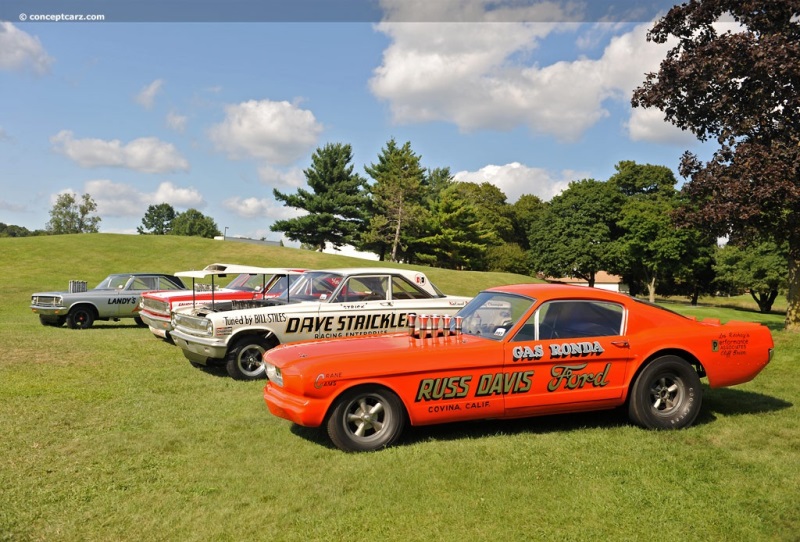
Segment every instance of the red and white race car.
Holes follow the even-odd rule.
[[[171,314],[175,309],[193,306],[210,306],[216,309],[229,310],[235,301],[274,299],[280,297],[287,289],[304,271],[303,269],[271,268],[220,263],[213,263],[200,270],[179,272],[175,274],[186,282],[191,278],[192,290],[149,292],[142,294],[140,304],[140,316],[143,322],[148,325],[151,332],[158,337],[169,340],[172,329]],[[224,281],[232,275],[236,275],[228,283]],[[197,281],[210,278],[210,283]],[[219,286],[219,279],[223,279],[224,286]]]

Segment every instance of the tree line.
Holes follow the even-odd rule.
[[[672,7],[648,32],[648,41],[673,44],[657,71],[649,74],[631,96],[632,107],[660,109],[667,121],[705,141],[715,141],[719,146],[707,163],[687,151],[680,160],[679,174],[688,181],[677,191],[673,174],[665,167],[620,162],[610,180],[575,180],[568,189],[547,203],[527,194],[511,205],[494,185],[455,182],[448,168],[425,169],[408,142],[401,146],[391,139],[382,150],[376,163],[363,167],[372,182],[353,171],[351,146],[334,142],[316,150],[305,174],[309,189],[288,195],[274,189],[275,197],[289,207],[305,210],[304,216],[275,222],[272,229],[313,248],[351,244],[384,260],[465,269],[580,276],[591,282],[599,269],[622,275],[635,292],[681,292],[696,297],[706,291],[750,290],[762,310],[767,310],[783,287],[787,292],[786,328],[800,330],[800,48],[799,0],[744,1],[740,0],[695,0]],[[720,19],[732,20],[737,27],[719,27]],[[728,239],[723,249],[716,246],[717,238]]]

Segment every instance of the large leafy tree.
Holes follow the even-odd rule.
[[[717,249],[715,267],[717,275],[717,284],[722,288],[736,293],[748,291],[762,313],[769,313],[779,293],[786,287],[785,245],[781,246],[770,240],[749,240],[741,245],[728,244]]]
[[[657,285],[662,283],[669,286],[671,291],[682,290],[696,300],[703,287],[703,278],[707,282],[711,279],[702,273],[710,268],[710,257],[713,244],[710,237],[704,236],[697,229],[677,227],[670,217],[679,204],[679,195],[675,187],[676,179],[672,171],[667,167],[647,164],[638,164],[632,161],[622,161],[615,166],[616,172],[607,183],[626,197],[618,219],[619,237],[613,247],[614,259],[608,269],[623,276],[631,284],[644,284],[651,302],[655,300]]]
[[[414,231],[425,211],[424,201],[426,194],[425,171],[421,165],[421,157],[414,153],[408,141],[400,148],[394,139],[390,139],[382,150],[377,162],[365,167],[365,171],[375,182],[368,188],[372,197],[371,214],[369,225],[362,240],[362,246],[377,253],[382,259],[388,250],[391,261],[413,260],[413,254],[404,254]]]
[[[282,232],[290,239],[311,246],[322,252],[328,242],[337,248],[357,242],[357,237],[363,228],[368,200],[365,190],[366,182],[362,177],[353,171],[351,146],[347,144],[329,143],[315,151],[311,159],[311,166],[304,170],[306,181],[311,191],[300,188],[296,194],[284,194],[276,189],[273,192],[276,199],[283,202],[286,206],[304,210],[309,213],[295,218],[275,221],[270,230]]]
[[[580,277],[593,287],[597,271],[608,270],[613,263],[611,250],[618,235],[616,222],[625,197],[607,183],[591,179],[580,181],[573,181],[565,191],[551,199],[542,212],[531,222],[529,239],[532,267],[535,272],[555,277]]]
[[[176,213],[173,207],[167,203],[162,203],[157,205],[150,205],[142,219],[142,226],[137,227],[137,232],[140,234],[165,235],[170,233],[172,226],[172,221],[176,218]]]
[[[172,222],[172,227],[170,234],[174,235],[191,236],[195,236],[207,238],[212,238],[221,234],[214,220],[195,209],[191,208],[186,211],[176,215]]]
[[[788,244],[788,306],[785,327],[800,330],[800,91],[800,0],[691,0],[671,9],[649,32],[648,39],[661,44],[674,37],[678,41],[662,62],[658,72],[648,74],[642,86],[634,90],[632,106],[660,108],[668,121],[695,134],[701,141],[716,140],[720,146],[710,160],[705,163],[689,152],[683,155],[680,174],[690,179],[682,189],[691,202],[679,216],[719,237],[727,235],[753,236],[758,232]],[[717,23],[725,15],[740,25],[720,33]]]
[[[50,219],[45,228],[49,234],[97,233],[101,217],[92,215],[97,211],[97,204],[89,194],[83,194],[79,202],[72,193],[64,193],[59,195],[50,212]]]

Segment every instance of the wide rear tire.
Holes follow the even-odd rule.
[[[678,356],[668,355],[656,359],[647,365],[636,379],[631,389],[629,404],[629,418],[635,423],[648,429],[678,429],[690,426],[694,421],[699,413],[702,401],[702,391],[700,379],[694,368],[686,361]]]

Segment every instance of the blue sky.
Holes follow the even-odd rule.
[[[164,14],[150,14],[163,22],[138,22],[116,15],[121,22],[20,22],[21,14],[51,13],[52,4],[29,1],[5,4],[0,15],[0,222],[43,229],[56,196],[67,191],[90,194],[98,204],[102,232],[134,233],[149,205],[168,202],[178,211],[196,207],[232,235],[279,240],[281,235],[268,229],[272,221],[297,215],[273,200],[272,188],[291,193],[305,184],[303,173],[314,150],[332,141],[353,145],[355,170],[366,177],[363,166],[373,163],[389,139],[410,143],[425,167],[449,167],[459,180],[495,183],[512,203],[525,192],[549,199],[574,179],[607,179],[621,159],[663,165],[675,170],[684,150],[708,154],[694,138],[663,122],[661,112],[630,109],[630,93],[663,58],[666,48],[644,40],[657,12],[603,21],[583,3],[517,2],[494,23],[499,3],[486,0],[380,0],[370,4],[377,12],[366,21],[284,22],[168,22]],[[70,13],[102,13],[106,2],[68,2]],[[533,8],[548,8],[547,15],[530,15]]]

